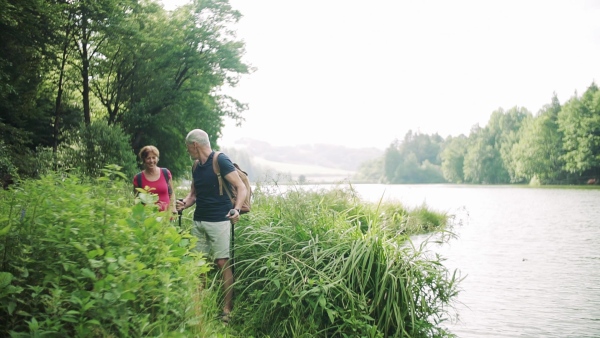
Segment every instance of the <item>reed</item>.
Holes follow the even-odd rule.
[[[299,187],[289,187],[283,191],[267,190],[259,185],[255,192],[254,210],[237,224],[235,237],[236,305],[234,327],[239,336],[273,337],[440,337],[453,335],[443,328],[443,322],[452,318],[453,300],[458,292],[459,279],[456,273],[448,271],[442,263],[444,258],[426,252],[426,240],[417,247],[410,241],[413,234],[446,232],[448,216],[427,210],[425,206],[409,211],[398,204],[388,203],[369,204],[362,201],[351,186],[342,186],[329,190],[304,190]]]

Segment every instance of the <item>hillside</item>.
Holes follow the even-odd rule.
[[[296,164],[338,169],[349,171],[356,171],[363,162],[372,160],[377,158],[383,156],[383,151],[374,147],[368,148],[350,148],[343,146],[323,144],[311,144],[295,146],[279,146],[256,140],[245,138],[236,143],[235,148],[245,149],[247,153],[251,156],[264,159],[268,161],[290,164]]]
[[[308,182],[337,182],[350,179],[355,175],[362,162],[375,160],[383,155],[383,151],[376,148],[353,149],[342,146],[318,144],[313,145],[287,146],[275,146],[265,142],[249,139],[244,139],[237,142],[235,147],[225,149],[241,166],[247,170],[252,180],[269,180],[282,175],[286,178],[296,181],[302,176]]]

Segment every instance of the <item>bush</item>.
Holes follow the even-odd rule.
[[[89,126],[83,125],[77,130],[68,133],[65,140],[59,148],[58,155],[58,166],[67,169],[78,169],[85,177],[99,177],[104,167],[111,164],[117,164],[121,166],[123,171],[127,177],[132,177],[138,171],[136,163],[136,155],[134,154],[130,144],[129,136],[118,126],[110,126],[102,121],[94,121]]]
[[[413,211],[404,209],[398,204],[375,205],[362,202],[352,188],[314,191],[293,187],[284,192],[268,192],[260,186],[255,189],[253,212],[243,217],[236,227],[235,265],[236,277],[236,308],[233,323],[243,336],[274,337],[446,337],[453,336],[440,326],[442,322],[451,318],[452,301],[458,292],[458,277],[444,267],[439,256],[430,258],[422,245],[416,249],[408,238],[415,233],[444,231],[447,216],[427,211],[423,207]],[[416,224],[419,220],[423,222],[419,228]]]
[[[9,149],[4,142],[5,141],[0,140],[0,179],[4,185],[5,181],[11,180],[15,180],[18,176],[18,171],[16,167],[11,160],[11,153]]]
[[[130,337],[153,336],[197,336],[207,312],[198,300],[198,275],[209,269],[199,255],[189,252],[194,243],[193,237],[170,224],[167,213],[159,213],[155,206],[135,205],[129,182],[122,181],[123,175],[114,171],[104,170],[109,176],[89,182],[78,176],[51,173],[38,180],[25,180],[14,190],[0,192],[0,283],[0,336],[23,337],[43,336],[60,337]]]

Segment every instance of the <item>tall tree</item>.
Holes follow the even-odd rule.
[[[526,119],[524,123],[519,141],[513,145],[512,155],[515,175],[519,178],[530,180],[535,177],[542,183],[557,183],[562,176],[564,162],[562,159],[562,135],[559,131],[557,121],[561,106],[555,93],[551,103],[543,107],[535,118]]]
[[[9,154],[10,160],[19,170],[22,175],[29,171],[28,159],[37,146],[51,144],[52,133],[51,124],[52,100],[47,87],[45,87],[46,75],[52,64],[51,46],[54,42],[54,31],[55,25],[53,1],[23,0],[2,0],[0,4],[0,70],[0,136],[4,142],[6,154]]]
[[[512,149],[512,145],[518,141],[519,130],[524,119],[531,115],[526,109],[515,107],[506,112],[501,108],[493,112],[487,125],[482,129],[480,128],[474,129],[469,137],[469,148],[465,157],[465,166],[464,170],[465,180],[472,183],[484,183],[493,184],[514,182],[515,181],[512,163],[512,157],[510,153]]]
[[[244,44],[235,40],[235,33],[225,28],[232,26],[242,15],[231,8],[227,1],[196,1],[166,14],[159,11],[153,14],[153,20],[144,21],[144,25],[140,30],[144,44],[131,54],[131,76],[124,80],[127,95],[124,106],[114,120],[121,123],[132,136],[134,150],[151,143],[168,150],[166,160],[175,171],[186,169],[189,164],[182,143],[187,132],[194,128],[202,128],[210,135],[214,148],[224,125],[224,117],[241,121],[241,113],[248,107],[233,98],[222,94],[220,89],[224,86],[236,86],[239,75],[248,73],[251,68],[240,60],[244,52]]]
[[[96,75],[93,71],[94,61],[95,56],[101,58],[107,56],[99,55],[99,51],[108,39],[117,36],[120,25],[125,15],[133,10],[133,6],[138,2],[134,0],[72,0],[70,10],[72,11],[70,16],[73,20],[73,35],[78,57],[77,65],[80,71],[81,79],[81,92],[84,120],[85,124],[89,126],[91,122],[90,91],[90,79]]]
[[[466,136],[462,134],[456,137],[449,137],[446,141],[446,145],[441,154],[442,165],[441,165],[444,178],[449,182],[456,183],[462,183],[465,181],[464,174],[464,160],[468,146],[468,140]]]
[[[596,84],[592,83],[580,98],[576,95],[567,101],[558,115],[559,130],[563,133],[563,145],[564,153],[562,157],[565,162],[565,168],[568,172],[586,176],[591,175],[596,176],[600,175],[600,92]]]

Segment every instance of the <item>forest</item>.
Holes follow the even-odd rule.
[[[197,127],[207,131],[216,150],[225,120],[232,120],[241,125],[248,105],[226,94],[225,88],[236,86],[240,77],[256,70],[242,60],[246,48],[233,28],[242,15],[225,0],[197,1],[167,12],[158,1],[116,0],[0,0],[0,119],[0,178],[4,184],[21,179],[38,177],[49,170],[79,171],[86,176],[99,177],[105,165],[119,164],[126,175],[131,176],[139,169],[135,155],[142,146],[153,144],[161,150],[161,166],[168,167],[176,177],[181,177],[189,168],[189,157],[182,145],[188,131]],[[593,82],[582,95],[575,94],[562,105],[556,96],[534,115],[523,106],[493,111],[486,126],[473,125],[469,135],[450,136],[430,135],[409,131],[402,140],[393,140],[382,157],[363,162],[354,181],[399,184],[408,183],[531,184],[574,184],[597,183],[600,177],[600,92]],[[231,149],[232,153],[252,178],[262,177],[265,169],[253,164],[249,153]]]
[[[568,101],[561,105],[556,95],[535,115],[523,107],[516,107],[506,110],[500,108],[493,112],[486,126],[473,125],[469,135],[450,136],[444,138],[437,134],[432,135],[409,131],[402,140],[393,141],[379,160],[363,163],[355,180],[393,184],[414,183],[511,184],[515,183],[567,185],[576,184],[597,184],[600,177],[600,90],[593,82],[582,95],[575,94]]]
[[[113,163],[121,165],[125,174],[132,175],[138,170],[135,155],[141,147],[151,144],[161,149],[161,165],[169,168],[176,177],[189,168],[189,158],[183,145],[185,136],[190,129],[201,128],[208,133],[213,144],[219,137],[226,118],[242,123],[247,105],[224,93],[224,87],[234,87],[241,75],[252,72],[251,66],[243,62],[244,44],[236,39],[233,26],[242,15],[226,1],[213,0],[192,2],[173,11],[166,11],[158,1],[116,0],[0,0],[0,136],[0,178],[5,181],[38,177],[48,170],[78,170],[87,176],[98,177],[105,165]]]

